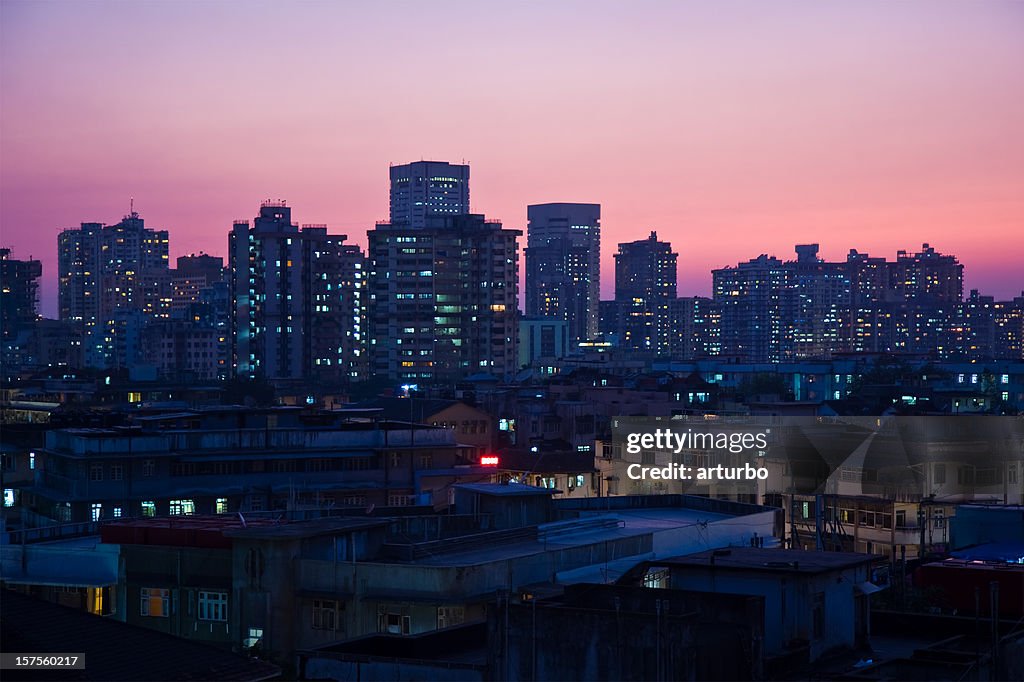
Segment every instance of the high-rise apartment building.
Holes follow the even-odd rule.
[[[886,306],[897,301],[890,284],[890,265],[884,257],[870,257],[851,248],[845,263],[845,268],[850,284],[850,308],[848,332],[849,336],[845,348],[852,352],[878,352],[884,348],[885,344],[883,333],[887,326]]]
[[[971,332],[967,327],[993,325],[995,309],[992,301],[961,302],[962,267],[953,256],[939,254],[925,243],[920,253],[899,252],[896,261],[888,261],[851,250],[845,262],[825,262],[817,257],[817,244],[796,246],[797,260],[784,262],[764,255],[740,265],[713,271],[715,301],[721,306],[723,353],[756,362],[777,362],[805,358],[826,358],[836,352],[886,352],[932,356],[941,359],[995,352],[994,332]]]
[[[161,319],[170,316],[170,299],[169,240],[167,231],[147,228],[137,212],[133,211],[117,224],[82,223],[80,227],[64,229],[58,237],[59,303],[61,320],[82,323],[85,334],[85,363],[97,367],[127,366],[135,362],[135,357],[123,357],[119,349],[127,347],[116,337],[126,318]]]
[[[977,290],[972,290],[965,300],[959,304],[951,332],[958,343],[951,356],[960,359],[986,360],[990,359],[1011,360],[1024,359],[1024,347],[1021,342],[1024,337],[1024,296],[1008,301],[996,301],[994,297],[981,295]]]
[[[599,315],[599,334],[607,341],[613,341],[617,344],[621,338],[621,328],[620,330],[621,319],[618,301],[614,299],[601,300],[598,305]]]
[[[518,230],[504,229],[500,222],[486,220],[481,214],[429,217],[421,229],[405,224],[381,223],[368,232],[369,306],[371,370],[374,375],[414,384],[456,380],[479,372],[504,376],[517,370],[517,346]]]
[[[783,330],[782,358],[787,359],[810,358],[827,358],[832,351],[845,350],[849,334],[851,291],[850,279],[843,264],[826,262],[818,257],[819,244],[796,245],[797,260],[786,264],[790,272],[789,285],[784,291],[783,309],[786,319]]]
[[[890,264],[890,285],[900,299],[911,302],[938,303],[959,303],[963,298],[963,265],[959,263],[955,256],[938,253],[926,242],[919,253],[910,253],[898,250],[896,262]]]
[[[998,302],[995,305],[996,310],[993,321],[994,329],[994,345],[993,356],[999,358],[1024,360],[1024,291],[1021,295],[1010,301]]]
[[[448,216],[468,214],[470,210],[469,184],[470,166],[437,161],[419,161],[390,167],[390,223],[394,225],[403,224],[415,229],[424,229],[430,216]]]
[[[627,243],[620,243],[615,258],[615,297],[618,307],[619,319],[620,345],[626,348],[660,354],[669,354],[671,350],[672,323],[671,306],[677,294],[677,262],[678,254],[673,252],[670,243],[657,240],[657,232],[651,232],[649,238]]]
[[[853,351],[909,353],[930,355],[942,359],[959,356],[964,346],[961,340],[965,333],[957,320],[962,303],[963,287],[963,267],[954,256],[941,254],[926,243],[918,253],[899,251],[894,262],[851,251],[845,266],[851,285],[851,306],[848,349]]]
[[[531,317],[550,318],[567,321],[570,345],[596,337],[599,332],[600,261],[600,204],[551,203],[528,206],[527,247],[525,251],[526,270],[525,289],[526,314]]]
[[[339,253],[340,279],[341,292],[340,296],[342,312],[340,342],[344,364],[344,375],[351,381],[362,381],[369,378],[368,327],[367,315],[368,291],[367,256],[358,245],[343,245]]]
[[[737,266],[713,270],[713,297],[721,311],[722,353],[749,361],[764,362],[780,362],[785,356],[783,334],[788,318],[786,308],[786,289],[790,286],[791,272],[779,259],[763,254]]]
[[[291,222],[291,209],[283,202],[266,201],[261,205],[260,212],[251,225],[245,221],[236,221],[229,236],[230,284],[232,307],[232,365],[236,376],[274,380],[316,380],[325,382],[358,379],[350,374],[350,359],[362,351],[357,341],[344,333],[354,325],[361,328],[361,321],[353,321],[352,296],[347,287],[356,277],[349,269],[358,266],[343,235],[330,235],[324,225],[299,226]]]
[[[204,254],[180,256],[176,261],[176,267],[170,274],[170,307],[171,317],[177,319],[186,319],[192,307],[200,301],[202,290],[226,281],[227,277],[223,265],[223,258]]]
[[[306,304],[304,335],[308,340],[304,352],[304,363],[313,375],[347,382],[364,380],[366,363],[365,340],[363,333],[365,310],[363,297],[364,281],[364,256],[359,246],[342,243],[346,236],[327,234],[327,225],[302,225],[303,262],[307,264],[308,300]]]
[[[687,361],[720,355],[722,351],[721,324],[721,315],[719,306],[713,299],[704,297],[678,297],[671,302],[670,351],[672,359]]]
[[[38,316],[38,281],[42,274],[42,263],[37,260],[17,260],[10,257],[10,249],[2,248],[0,252],[0,336],[5,340],[11,339],[24,329],[32,326]]]

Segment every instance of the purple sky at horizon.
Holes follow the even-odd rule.
[[[822,257],[841,261],[850,248],[893,259],[898,248],[916,252],[924,241],[964,262],[967,287],[1004,298],[1021,294],[1024,282],[1024,3],[763,2],[740,0],[702,3],[636,2],[477,3],[449,0],[430,3],[43,2],[4,0],[0,2],[0,246],[44,260],[43,313],[55,316],[57,231],[87,221],[118,222],[132,198],[149,226],[171,230],[171,257],[201,251],[224,256],[232,219],[254,217],[262,200],[286,198],[299,223],[324,223],[363,246],[375,220],[387,219],[387,165],[425,158],[471,163],[471,209],[525,230],[526,205],[557,200],[602,203],[602,294],[611,296],[614,245],[656,232],[680,253],[680,295],[710,294],[711,270],[767,253],[789,260],[795,243],[820,242]]]

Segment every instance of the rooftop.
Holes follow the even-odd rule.
[[[945,560],[928,563],[924,567],[930,569],[963,569],[993,571],[1007,572],[1019,574],[1024,573],[1024,564],[1011,563],[998,559],[994,560],[955,558],[950,558]]]
[[[549,489],[516,483],[499,484],[481,483],[463,483],[452,486],[458,490],[465,490],[475,492],[482,495],[503,496],[550,496],[554,491]]]
[[[537,526],[535,537],[521,533],[516,537],[511,536],[500,542],[483,542],[479,544],[467,544],[466,548],[416,559],[416,564],[434,566],[459,566],[481,564],[541,554],[552,550],[591,546],[607,542],[707,524],[729,519],[730,515],[685,508],[645,508],[582,514],[580,518],[567,521],[558,521]],[[634,564],[638,559],[630,559]]]
[[[240,514],[225,514],[213,516],[178,516],[136,519],[102,524],[100,531],[103,542],[117,544],[136,544],[217,548],[230,548],[231,538],[254,539],[294,539],[328,535],[356,529],[380,526],[388,523],[384,518],[334,517],[300,521],[252,516],[247,518]]]
[[[727,570],[798,573],[809,575],[838,570],[871,563],[877,560],[876,556],[867,554],[843,552],[825,552],[789,549],[774,549],[743,547],[733,547],[727,549],[711,550],[689,555],[659,560],[658,564],[675,568],[692,569],[707,569],[713,567],[717,570]]]
[[[378,518],[331,517],[307,521],[269,525],[250,526],[243,528],[235,528],[224,532],[227,537],[236,538],[262,540],[266,539],[275,540],[300,539],[325,535],[331,535],[341,532],[382,526],[387,524],[389,520]]]

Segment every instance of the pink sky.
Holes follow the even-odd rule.
[[[131,198],[149,226],[170,229],[172,257],[201,250],[223,256],[231,220],[255,216],[261,199],[285,198],[299,223],[325,223],[364,246],[366,229],[387,216],[387,164],[420,159],[465,160],[472,165],[472,208],[523,230],[528,203],[577,201],[603,204],[603,293],[611,295],[614,245],[656,231],[680,252],[680,295],[709,294],[712,269],[767,253],[790,259],[794,243],[820,242],[824,258],[843,259],[849,247],[893,259],[896,249],[917,250],[924,241],[964,262],[968,287],[1006,298],[1024,290],[1024,4],[1012,2],[707,2],[402,3],[26,2],[0,1],[0,244],[44,261],[43,313],[55,315],[57,231],[84,221],[118,222]]]

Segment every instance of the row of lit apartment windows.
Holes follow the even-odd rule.
[[[173,499],[168,502],[168,515],[195,515],[195,504],[193,499]],[[154,500],[143,500],[140,506],[142,515],[148,517],[155,517],[157,513],[157,506]],[[104,519],[104,504],[98,503],[90,503],[90,519],[95,522]],[[228,513],[228,498],[215,498],[215,513],[220,514]],[[70,520],[70,507],[66,504],[58,508],[58,516],[64,521]],[[112,506],[110,518],[122,518],[124,514],[123,506]]]
[[[1009,374],[1002,374],[999,378],[999,383],[1004,385],[1009,383]],[[979,374],[970,374],[970,384],[977,384],[979,380]],[[961,384],[965,383],[966,375],[960,372],[957,377],[957,383]]]

